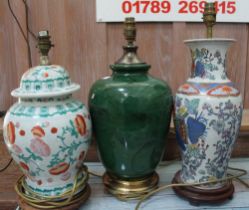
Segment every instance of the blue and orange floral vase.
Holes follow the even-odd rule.
[[[192,76],[188,79],[186,83],[180,86],[177,92],[175,100],[175,119],[176,135],[182,156],[182,167],[181,171],[177,173],[173,181],[175,183],[197,183],[217,180],[225,178],[227,174],[228,163],[240,128],[242,115],[243,105],[241,94],[235,87],[234,83],[229,80],[226,73],[226,57],[228,47],[235,41],[231,39],[215,39],[204,39],[188,40],[184,43],[190,47],[193,61],[192,70]],[[217,182],[217,183],[202,185],[197,187],[183,188],[174,188],[177,193],[193,202],[221,202],[232,196],[233,192],[233,187],[231,182]],[[226,192],[228,197],[223,197]]]
[[[72,98],[72,93],[80,89],[79,85],[71,82],[68,72],[61,66],[49,64],[48,57],[45,55],[41,55],[41,65],[33,67],[24,73],[21,80],[20,87],[10,93],[19,99],[8,111],[4,120],[4,140],[11,155],[22,171],[25,177],[24,182],[27,187],[39,196],[59,196],[72,189],[77,176],[79,181],[84,178],[84,174],[77,175],[80,168],[82,165],[91,140],[91,122],[89,113],[84,104]],[[39,33],[40,44],[39,48],[41,53],[43,54],[47,44],[45,39],[49,37],[47,30]]]

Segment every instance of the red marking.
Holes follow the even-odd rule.
[[[46,78],[50,75],[46,72],[44,74],[45,79]]]
[[[19,136],[25,136],[25,131],[24,130],[20,130],[19,134],[21,135]]]
[[[29,169],[28,165],[23,162],[19,162],[20,168],[21,166],[24,170],[29,171]]]
[[[14,123],[10,121],[7,126],[7,133],[8,139],[10,143],[10,144],[14,144],[15,142],[15,137],[16,139],[15,134],[15,128]]]
[[[232,92],[232,88],[227,86],[224,86],[222,89],[223,92],[230,93]]]
[[[198,89],[193,86],[189,84],[185,84],[183,85],[179,88],[179,89],[177,93],[179,93],[189,95],[198,95],[200,92]],[[189,88],[193,88],[195,92],[189,90],[191,89]],[[180,90],[181,89],[183,90]]]
[[[51,129],[51,133],[55,134],[56,132],[57,134],[58,129],[54,127]]]
[[[57,175],[61,174],[65,172],[69,169],[70,164],[64,162],[62,163],[61,163],[57,165],[49,170],[49,173],[53,175]]]
[[[184,84],[182,87],[183,89],[187,90],[191,87],[187,84]]]
[[[42,181],[40,180],[38,180],[37,183],[38,185],[42,185]]]
[[[45,132],[42,127],[38,126],[36,126],[32,128],[31,132],[32,132],[34,136],[38,137],[42,137],[45,136]]]
[[[77,129],[81,136],[85,135],[86,131],[86,125],[84,117],[81,115],[77,115],[75,119],[75,124]]]
[[[208,91],[207,95],[212,96],[221,97],[234,96],[238,96],[240,93],[238,90],[237,93],[231,93],[233,89],[232,88],[232,87],[221,85],[220,86],[216,86],[218,87],[212,89],[209,91]],[[212,93],[215,92],[217,90],[220,89],[222,89],[220,90],[224,92],[224,94],[216,94]]]

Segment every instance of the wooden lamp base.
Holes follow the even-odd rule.
[[[91,193],[91,190],[89,184],[87,184],[84,190],[84,192],[80,193],[78,202],[67,206],[55,208],[52,209],[54,210],[76,210],[80,208],[88,199]],[[40,208],[34,207],[29,204],[23,199],[19,196],[18,197],[18,201],[19,209],[22,210],[43,210],[47,208],[43,207],[45,208]]]
[[[191,205],[197,206],[201,204],[214,204],[221,203],[233,198],[234,189],[233,182],[229,181],[221,188],[217,189],[213,189],[207,190],[189,186],[179,187],[173,187],[173,191],[174,190],[176,194],[185,199],[188,200]],[[178,171],[175,175],[172,181],[172,184],[178,184],[182,183],[182,182],[180,178],[180,171]]]

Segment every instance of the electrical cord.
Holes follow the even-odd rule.
[[[25,8],[25,13],[26,23],[27,37],[26,35],[27,41],[26,40],[27,44],[27,47],[29,59],[29,67],[33,66],[32,65],[31,49],[29,42],[29,37],[28,32],[29,34],[28,30],[29,26],[28,25],[28,5],[26,4],[26,0],[23,0],[23,1]]]
[[[0,118],[3,118],[5,116],[6,112],[5,110],[1,111],[0,112]]]
[[[81,203],[87,200],[90,194],[90,188],[87,182],[89,178],[88,168],[84,165],[78,172],[76,176],[75,177],[74,183],[72,189],[68,190],[62,194],[61,194],[57,196],[41,196],[40,194],[36,193],[31,189],[26,184],[24,176],[20,177],[15,186],[15,189],[18,195],[29,205],[36,208],[43,209],[55,209],[79,203]],[[83,178],[79,180],[79,178],[82,173],[84,176]]]
[[[28,57],[29,67],[32,67],[32,63],[31,50],[29,42],[29,38],[27,34],[26,36],[25,33],[22,27],[20,22],[14,12],[10,3],[10,0],[8,0],[8,7],[19,28],[22,35],[27,45],[28,51]],[[26,24],[26,29],[28,33],[30,33],[35,40],[37,39],[34,33],[30,30],[29,25],[28,7],[27,2],[26,0],[23,0],[23,2],[25,6]],[[10,165],[11,164],[13,159],[10,159],[6,166],[3,167],[0,171],[1,172],[5,171]],[[6,113],[6,111],[0,111],[0,117],[3,117]]]
[[[33,192],[26,185],[24,181],[24,177],[21,177],[16,184],[15,188],[19,196],[22,198],[32,206],[41,208],[46,209],[51,209],[56,207],[60,207],[74,203],[78,201],[82,197],[78,197],[76,200],[72,198],[76,195],[75,194],[79,188],[86,184],[90,174],[97,177],[103,177],[95,172],[88,171],[87,167],[84,167],[85,175],[82,181],[78,182],[78,178],[79,174],[76,176],[74,184],[73,189],[64,193],[64,194],[59,196],[41,197]],[[136,204],[135,210],[138,210],[142,203],[147,199],[156,193],[171,187],[192,186],[197,186],[201,185],[215,183],[235,179],[237,180],[248,188],[249,188],[249,184],[238,178],[248,173],[245,170],[233,168],[230,167],[229,169],[239,171],[242,173],[237,175],[228,174],[228,177],[218,180],[198,183],[194,183],[188,184],[184,183],[180,184],[171,184],[160,187],[157,189],[150,192],[141,198],[137,205]],[[23,29],[10,4],[10,0],[8,0],[8,5],[9,9],[19,28],[23,37],[27,44],[28,49],[29,63],[29,67],[33,66],[32,65],[31,50],[29,42],[29,36],[25,34]],[[31,34],[34,39],[37,39],[34,33],[30,30],[29,25],[28,9],[27,0],[22,0],[25,6],[26,22],[26,28],[27,32]],[[1,172],[5,171],[12,163],[13,159],[10,160],[0,171]],[[63,197],[68,197],[62,202],[54,201],[54,199],[62,198]],[[43,206],[45,202],[47,205]],[[42,206],[38,205],[42,203]],[[28,192],[29,194],[25,193],[24,192]]]
[[[23,37],[28,44],[28,41],[23,29],[19,21],[14,12],[10,3],[10,0],[8,0],[8,6],[10,11],[18,26],[21,32]]]
[[[99,177],[100,178],[104,176],[92,171],[88,171],[89,174],[96,177]]]
[[[234,179],[236,180],[248,188],[249,188],[249,184],[239,178],[239,177],[243,176],[247,174],[247,172],[246,170],[230,167],[228,167],[228,169],[241,172],[240,174],[236,175],[235,175],[228,173],[228,175],[226,178],[217,180],[204,182],[196,183],[191,183],[185,184],[187,183],[173,184],[165,185],[147,193],[146,195],[139,196],[139,194],[135,193],[129,194],[129,196],[125,197],[124,195],[120,196],[119,194],[115,194],[116,197],[120,200],[124,201],[128,201],[130,197],[135,197],[139,198],[139,202],[137,204],[135,208],[135,210],[139,210],[139,208],[144,201],[156,193],[169,188],[174,187],[194,186],[198,186],[202,185],[215,183],[219,182],[230,181]],[[89,175],[90,174],[97,177],[104,177],[94,172],[89,171]],[[161,167],[170,165],[170,162],[166,162],[166,164],[164,164],[160,165],[160,169]]]
[[[15,20],[26,43],[27,44],[28,56],[29,67],[32,67],[32,61],[31,52],[31,48],[29,42],[29,38],[28,34],[26,35],[22,27],[20,22],[14,12],[10,3],[10,0],[8,0],[8,7],[12,15]],[[30,33],[34,39],[37,39],[34,33],[30,30],[29,25],[28,8],[28,6],[26,0],[23,0],[23,2],[25,6],[26,23],[26,27],[27,33]]]
[[[11,164],[13,160],[12,157],[7,164],[6,163],[6,167],[5,165],[4,167],[0,169],[0,173],[5,171]]]
[[[232,175],[230,174],[225,178],[212,181],[203,182],[197,183],[187,183],[171,184],[162,186],[158,188],[157,189],[150,192],[141,198],[137,204],[135,208],[135,210],[139,210],[140,207],[143,202],[150,197],[155,194],[166,189],[174,187],[194,186],[198,186],[202,185],[215,183],[219,182],[230,181],[234,179],[236,179],[238,180],[247,187],[249,188],[249,185],[240,179],[238,178],[247,174],[247,171],[242,169],[235,168],[229,167],[230,171],[231,170],[242,172],[240,174],[236,175]]]
[[[30,47],[28,35],[25,35],[25,33],[22,27],[20,22],[14,12],[10,3],[10,0],[8,0],[8,7],[19,28],[22,35],[27,45],[28,51],[28,57],[29,67],[33,66],[32,65],[31,50],[31,48]],[[29,24],[28,10],[28,6],[26,0],[23,0],[24,5],[25,5],[26,23],[26,28],[29,34],[30,33],[34,39],[37,39],[34,33],[30,30],[29,26],[28,22]],[[0,171],[1,172],[5,171],[11,164],[13,160],[14,159],[10,159],[6,166],[3,167]],[[0,117],[3,117],[6,113],[6,111],[0,111]]]
[[[26,19],[26,28],[28,32],[29,33],[30,33],[34,40],[37,40],[37,37],[36,36],[29,27],[29,8],[27,2],[27,0],[23,0],[23,2],[25,5]]]
[[[246,187],[247,188],[249,188],[249,184],[247,183],[243,180],[238,177],[235,177],[234,180],[240,183]],[[228,173],[228,176],[232,176],[232,174]]]
[[[45,197],[45,201],[44,198],[40,199],[36,199],[38,195],[33,192],[26,186],[24,182],[23,177],[21,177],[18,181],[18,182],[15,188],[19,196],[21,196],[23,199],[34,207],[37,207],[45,209],[51,209],[56,207],[70,204],[72,197],[73,199],[74,193],[78,191],[77,190],[78,183],[75,182],[73,189],[71,192],[71,195],[66,202],[61,203],[55,202],[50,202],[54,199],[59,198],[58,196],[49,197]],[[249,188],[249,184],[244,181],[240,179],[240,177],[246,175],[247,171],[246,170],[230,167],[227,168],[234,171],[238,171],[241,173],[237,175],[235,175],[228,173],[228,176],[225,178],[211,181],[196,183],[189,183],[171,184],[162,186],[150,192],[143,196],[140,196],[140,199],[135,208],[135,210],[139,210],[140,207],[143,202],[153,195],[161,191],[165,190],[169,188],[175,187],[194,186],[198,186],[202,185],[215,183],[219,182],[230,181],[234,179],[238,181],[242,184],[248,188]],[[89,177],[89,175],[92,175],[100,178],[104,176],[91,171],[90,171],[84,166],[86,169],[87,178],[85,178],[83,183],[86,183]],[[26,192],[28,192],[28,196],[27,194],[24,195],[21,191],[20,186],[23,186]],[[129,200],[128,198],[126,199],[123,197],[118,196],[120,195],[116,195],[118,199],[125,201]],[[46,208],[39,205],[39,203],[43,203],[44,206],[44,202],[46,202],[47,202]],[[68,195],[69,192],[65,192],[62,196]],[[134,196],[138,197],[139,196],[135,193],[132,195],[128,195],[131,196],[135,195]],[[52,205],[56,205],[54,206],[47,206],[48,204]]]

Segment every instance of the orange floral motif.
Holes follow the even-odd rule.
[[[15,137],[16,139],[15,132],[15,128],[14,123],[10,121],[7,126],[7,133],[8,139],[10,143],[10,144],[14,144],[15,142]]]
[[[182,87],[183,89],[187,90],[191,87],[187,84],[184,84]]]
[[[214,88],[209,91],[208,92],[207,94],[212,96],[225,97],[228,95],[235,96],[237,96],[241,93],[235,89],[234,88],[227,85],[220,85]]]
[[[75,124],[77,129],[81,136],[85,135],[86,131],[86,125],[84,117],[81,115],[77,115],[75,119]]]
[[[42,127],[38,126],[36,126],[32,128],[31,132],[32,132],[34,136],[38,137],[42,138],[41,137],[45,136],[45,132]]]
[[[57,175],[61,174],[65,172],[69,169],[70,165],[70,164],[64,162],[62,163],[61,163],[55,166],[49,170],[49,173],[53,175]]]
[[[230,93],[232,92],[232,88],[228,86],[224,86],[222,89],[223,92]]]

